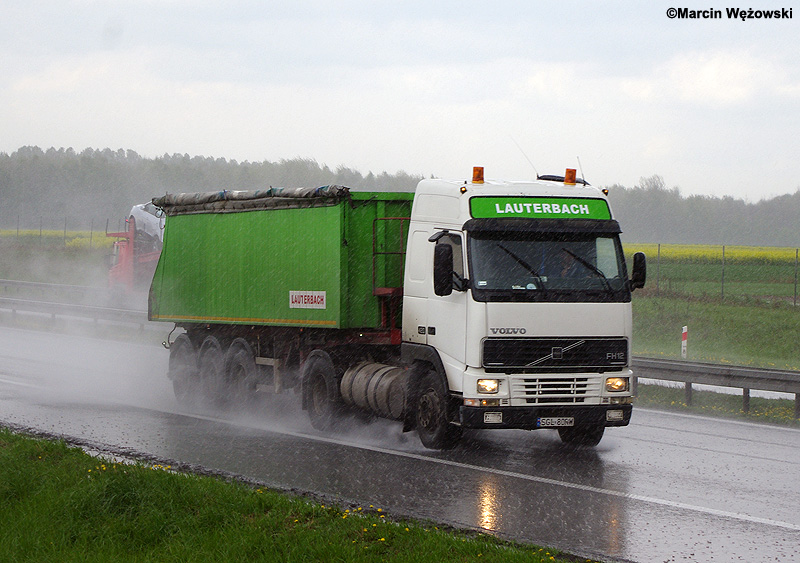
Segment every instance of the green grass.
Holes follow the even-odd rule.
[[[727,297],[776,298],[793,301],[795,289],[794,282],[794,264],[730,264],[725,267],[723,284],[722,266],[718,264],[676,263],[662,263],[659,268],[653,261],[648,266],[648,291],[655,292],[657,287],[659,292],[669,294],[682,294],[697,297],[707,296],[716,298],[723,294]]]
[[[113,249],[114,238],[106,237],[104,232],[67,231],[65,236],[63,231],[42,231],[41,238],[38,231],[20,231],[19,237],[14,230],[0,230],[0,279],[5,279],[71,285],[81,285],[105,287],[108,279],[109,259]]]
[[[108,278],[108,257],[111,251],[106,248],[73,247],[69,248],[39,248],[32,246],[5,244],[0,243],[0,279],[5,279],[71,285],[106,286]]]
[[[633,307],[634,324],[633,355],[663,358],[680,358],[681,328],[688,325],[688,360],[779,369],[800,370],[800,340],[797,336],[800,325],[800,310],[784,304],[767,305],[762,302],[748,302],[730,303],[712,299],[690,299],[683,297],[656,297],[634,292]]]
[[[544,562],[585,561],[541,548],[508,543],[487,535],[441,529],[431,524],[412,523],[387,516],[380,507],[365,506],[344,508],[215,478],[175,473],[168,467],[122,464],[95,458],[59,442],[28,438],[0,428],[0,544],[4,562],[37,561],[82,562],[131,561],[142,562],[267,561],[513,561]]]
[[[665,408],[675,410],[728,418],[739,418],[757,422],[779,424],[800,427],[800,420],[794,418],[794,401],[787,399],[770,399],[751,396],[748,413],[743,411],[743,402],[741,394],[736,395],[693,389],[691,405],[686,404],[684,387],[668,387],[660,385],[647,385],[639,384],[634,406],[639,407]]]

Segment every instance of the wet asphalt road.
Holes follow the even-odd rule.
[[[471,433],[453,452],[433,452],[422,448],[415,434],[401,434],[399,424],[383,421],[366,424],[354,421],[335,434],[322,435],[311,429],[293,394],[265,398],[252,413],[232,415],[184,413],[176,406],[165,374],[168,353],[162,348],[3,328],[0,332],[0,422],[28,427],[117,449],[124,449],[243,475],[282,489],[307,491],[361,506],[375,505],[389,512],[488,532],[606,560],[659,561],[800,561],[800,431],[635,408],[630,427],[608,430],[601,444],[595,449],[564,449],[555,432],[493,431]]]

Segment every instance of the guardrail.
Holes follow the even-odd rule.
[[[685,391],[685,401],[688,406],[692,403],[692,384],[694,383],[742,389],[743,411],[750,412],[750,390],[771,391],[795,394],[794,418],[800,418],[800,372],[785,370],[775,370],[673,360],[638,358],[633,358],[633,366],[637,378],[645,378],[670,381],[683,382]],[[634,381],[634,392],[636,387],[636,381]]]
[[[54,284],[38,282],[0,279],[0,286],[6,291],[11,288],[19,289],[20,288],[35,289],[46,292],[79,293],[85,295],[96,295],[98,292],[104,294],[108,293],[108,289],[95,287],[61,284]]]
[[[762,369],[675,360],[667,360],[636,357],[632,359],[636,376],[633,382],[635,394],[638,378],[672,381],[684,383],[686,405],[692,404],[693,383],[742,389],[743,411],[750,412],[750,390],[771,391],[795,394],[794,417],[800,419],[800,371]],[[149,323],[146,312],[137,310],[7,298],[0,298],[0,309],[38,313],[88,318],[96,320],[139,324],[142,329]],[[0,287],[31,287],[46,290],[83,292],[89,294],[105,291],[97,288],[7,280],[0,280]]]
[[[54,318],[58,316],[66,316],[122,323],[139,324],[141,329],[150,322],[146,312],[133,310],[54,302],[9,298],[0,298],[0,309],[10,310],[14,316],[18,311],[22,312],[47,314]]]

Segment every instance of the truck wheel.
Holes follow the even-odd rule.
[[[218,338],[214,336],[207,336],[201,345],[199,357],[199,373],[201,396],[208,406],[220,407],[226,402],[224,379],[224,359],[223,346]]]
[[[333,363],[329,355],[323,351],[314,350],[304,364],[302,377],[303,393],[303,405],[308,411],[311,424],[315,429],[323,431],[331,429],[340,415],[343,405]]]
[[[420,380],[420,389],[416,407],[415,423],[421,441],[424,446],[431,449],[451,449],[456,445],[462,434],[461,427],[450,423],[447,410],[448,396],[440,377],[435,372],[429,372]]]
[[[180,406],[190,406],[196,402],[199,393],[198,360],[197,352],[187,334],[180,334],[170,347],[169,365],[168,376],[172,382],[176,399]]]
[[[599,426],[575,426],[573,427],[564,427],[558,429],[559,435],[563,443],[571,445],[582,446],[594,446],[598,445],[602,438],[604,433],[605,427]]]
[[[250,345],[243,339],[237,338],[232,343],[225,355],[224,386],[223,395],[230,406],[246,405],[254,396],[256,388],[258,375],[258,368],[255,363],[255,355]]]

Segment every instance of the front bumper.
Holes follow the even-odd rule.
[[[486,407],[480,407],[460,406],[459,415],[460,425],[465,428],[536,429],[540,428],[538,422],[539,418],[564,417],[573,417],[575,426],[625,426],[629,424],[632,411],[632,404],[623,405],[563,406]],[[621,415],[617,412],[609,415],[609,411],[621,411]],[[495,413],[501,413],[500,417]]]

